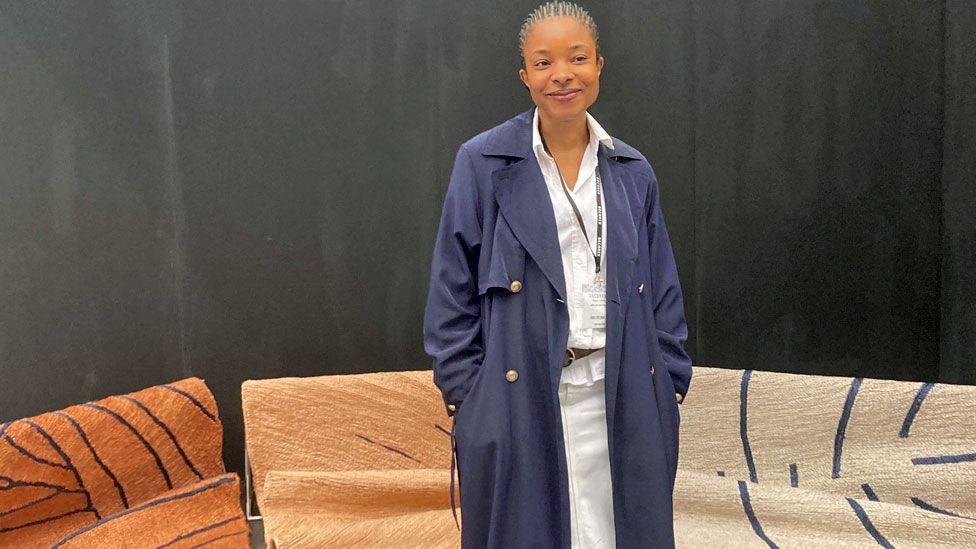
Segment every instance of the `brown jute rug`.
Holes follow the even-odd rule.
[[[190,378],[124,395],[112,396],[29,418],[0,423],[0,547],[50,547],[64,540],[65,546],[142,547],[147,539],[168,541],[207,525],[210,519],[222,520],[236,514],[233,526],[246,528],[238,497],[237,475],[225,476],[221,460],[222,430],[214,397],[200,378]],[[219,484],[192,497],[176,497],[161,503],[158,499],[215,482]],[[247,546],[246,539],[236,539],[236,546]]]

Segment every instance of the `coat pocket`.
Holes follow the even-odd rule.
[[[661,365],[664,367],[664,372],[662,372],[663,377],[666,379],[669,392],[669,395],[674,396],[669,406],[672,408],[676,425],[675,424],[676,431],[680,426],[680,413],[681,415],[679,404],[677,398],[677,393],[675,389],[673,380],[670,373],[665,365]]]

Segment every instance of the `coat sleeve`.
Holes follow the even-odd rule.
[[[682,293],[672,248],[667,231],[660,202],[658,180],[651,169],[652,176],[648,191],[649,204],[647,221],[650,258],[654,318],[660,347],[680,403],[689,389],[692,375],[692,360],[683,347],[688,335]]]
[[[463,144],[457,152],[441,215],[433,253],[428,296],[424,315],[423,332],[425,352],[433,358],[433,379],[442,396],[449,417],[460,407],[484,355],[481,333],[481,316],[477,274],[482,234],[479,201],[473,161]]]

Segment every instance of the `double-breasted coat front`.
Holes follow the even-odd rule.
[[[557,388],[570,329],[565,284],[554,213],[544,178],[531,147],[534,107],[466,141],[458,150],[445,198],[435,245],[423,329],[425,349],[433,358],[433,377],[453,421],[452,434],[456,447],[463,547],[571,547],[568,477]],[[615,137],[613,150],[600,143],[598,161],[606,207],[606,413],[617,548],[669,547],[674,545],[672,497],[678,457],[679,402],[689,389],[692,363],[683,346],[687,333],[682,294],[660,204],[658,182],[645,156]]]

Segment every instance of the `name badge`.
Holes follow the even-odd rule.
[[[592,328],[601,330],[605,330],[606,326],[606,287],[605,282],[601,276],[598,279],[591,282],[584,283],[582,286],[583,295],[589,314],[589,318]]]

